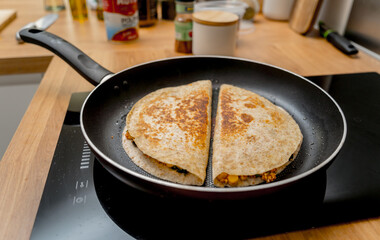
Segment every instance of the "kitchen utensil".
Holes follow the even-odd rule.
[[[40,30],[45,30],[53,24],[58,18],[58,14],[52,13],[54,14],[49,14],[41,18],[34,22],[29,23],[22,28],[23,29],[30,28],[34,28]],[[18,31],[16,34],[16,39],[18,42],[19,43],[23,43],[23,41],[20,36]]]
[[[0,9],[0,32],[3,29],[11,22],[16,18],[16,11],[12,9]]]
[[[355,47],[349,40],[342,36],[334,30],[331,29],[325,24],[321,21],[319,23],[319,31],[321,36],[325,38],[337,48],[341,51],[347,55],[351,55],[359,53],[358,52],[358,51]]]
[[[311,30],[314,23],[318,14],[320,8],[322,4],[322,0],[296,0],[295,5],[294,3],[293,11],[290,18],[289,23],[290,28],[297,32],[298,33],[302,34],[306,34]]]
[[[290,186],[294,183],[301,181],[307,176],[326,169],[331,163],[343,145],[347,132],[347,124],[343,113],[338,104],[322,89],[305,78],[283,69],[266,64],[240,58],[209,56],[193,56],[164,59],[150,62],[131,67],[115,74],[102,67],[74,46],[53,34],[36,29],[25,29],[19,32],[24,41],[39,45],[52,51],[71,65],[86,79],[97,86],[89,95],[82,107],[80,118],[82,132],[89,146],[101,164],[117,178],[133,187],[153,194],[208,199],[239,199],[269,194]],[[165,87],[182,85],[201,79],[209,79],[213,81],[213,113],[215,117],[218,91],[221,84],[226,83],[254,91],[287,110],[294,118],[299,125],[304,137],[303,143],[299,154],[292,164],[280,175],[278,180],[272,183],[240,188],[215,188],[212,183],[211,171],[208,172],[204,186],[192,186],[182,185],[158,179],[145,172],[134,165],[125,152],[121,143],[121,134],[125,124],[125,118],[134,103],[150,92]]]

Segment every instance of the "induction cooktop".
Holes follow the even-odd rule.
[[[244,238],[263,236],[376,217],[380,217],[380,139],[380,75],[375,73],[350,74],[307,77],[326,90],[340,105],[346,117],[348,128],[347,138],[342,149],[328,170],[311,176],[300,182],[275,194],[252,199],[221,201],[213,201],[177,198],[151,195],[132,188],[118,180],[105,170],[94,157],[82,135],[79,123],[80,108],[88,93],[74,93],[71,98],[50,169],[30,239],[155,239]]]

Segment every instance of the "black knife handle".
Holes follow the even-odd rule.
[[[357,54],[358,52],[358,51],[352,43],[348,40],[336,32],[332,32],[327,35],[326,39],[341,51],[346,54],[349,55]]]
[[[19,34],[22,40],[25,42],[36,44],[49,50],[56,54],[71,66],[81,75],[87,80],[94,85],[98,85],[106,76],[114,74],[97,63],[92,59],[80,50],[68,42],[61,38],[51,33],[36,29],[32,28],[25,28],[27,29],[20,30]]]

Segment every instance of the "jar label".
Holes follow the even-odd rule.
[[[103,3],[103,7],[104,11],[114,13],[118,13],[123,15],[132,16],[138,11],[138,7],[137,0],[104,0]]]
[[[108,40],[119,41],[127,41],[134,40],[138,38],[138,25],[139,21],[138,16],[138,12],[135,12],[135,14],[131,16],[128,16],[116,13],[104,12],[104,16]]]
[[[193,13],[194,9],[192,5],[189,5],[176,3],[175,8],[177,13]]]
[[[137,0],[104,0],[103,3],[104,14],[103,12],[104,17],[108,40],[119,41],[128,41],[138,39],[139,16]]]
[[[176,40],[183,41],[191,41],[192,39],[192,31],[193,25],[192,21],[186,22],[181,22],[175,21],[175,36]]]

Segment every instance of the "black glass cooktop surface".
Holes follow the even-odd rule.
[[[376,73],[360,73],[354,74],[311,77],[309,78],[327,91],[339,103],[346,117],[348,129],[346,142],[335,160],[326,172],[321,172],[273,195],[252,199],[229,201],[212,201],[171,198],[149,195],[132,188],[116,179],[98,163],[84,139],[79,126],[79,111],[84,99],[88,93],[76,93],[72,96],[53,159],[33,229],[31,239],[153,239],[217,238],[248,238],[298,230],[380,216],[380,139],[380,76]]]

